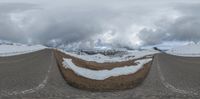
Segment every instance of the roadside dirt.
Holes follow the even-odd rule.
[[[87,69],[96,70],[101,70],[105,69],[110,70],[114,68],[119,67],[127,66],[136,65],[135,61],[137,60],[131,60],[119,62],[112,62],[108,63],[110,62],[103,63],[99,63],[91,61],[85,61],[81,59],[71,56],[57,50],[54,50],[55,53],[56,51],[56,56],[61,60],[63,61],[63,58],[68,58],[72,59],[72,62],[76,65],[80,67],[89,68]],[[147,57],[142,57],[144,58],[139,58],[142,59]]]
[[[106,91],[121,90],[133,88],[142,83],[142,82],[148,74],[149,70],[150,70],[151,62],[148,63],[144,65],[144,67],[135,73],[133,74],[117,76],[118,77],[111,77],[104,80],[92,80],[78,75],[73,72],[73,71],[69,69],[65,69],[62,64],[63,60],[63,58],[71,58],[76,65],[95,70],[110,69],[117,67],[121,67],[135,64],[134,61],[129,61],[118,63],[106,63],[98,64],[91,62],[86,62],[82,60],[76,58],[65,54],[59,51],[55,50],[55,55],[58,63],[57,63],[64,78],[67,82],[69,84],[74,87],[81,89],[93,91]],[[115,66],[116,65],[118,66]]]

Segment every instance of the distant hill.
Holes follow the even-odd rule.
[[[11,42],[12,41],[2,40],[0,38],[0,45],[23,45],[23,44]]]

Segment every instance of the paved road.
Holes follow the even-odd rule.
[[[0,58],[0,99],[198,99],[200,92],[200,58],[185,58],[179,57],[163,54],[159,54],[155,55],[153,63],[149,74],[143,83],[139,86],[134,89],[122,91],[112,92],[90,92],[76,89],[70,86],[65,82],[60,73],[53,53],[51,50],[44,50],[28,54],[15,56],[12,57]]]

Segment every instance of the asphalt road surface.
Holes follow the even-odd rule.
[[[154,60],[149,74],[143,83],[139,86],[133,89],[129,90],[110,92],[91,92],[77,89],[69,86],[63,78],[58,68],[54,54],[52,50],[43,50],[27,54],[2,58],[0,58],[0,99],[199,99],[200,95],[200,58],[186,58],[180,57],[164,54],[158,54],[154,56]]]

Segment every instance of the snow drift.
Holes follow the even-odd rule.
[[[189,44],[187,45],[181,46],[170,49],[172,50],[167,51],[168,54],[177,55],[177,56],[192,57],[200,57],[200,44]]]
[[[46,47],[42,45],[35,45],[31,46],[25,45],[0,45],[0,57],[7,56],[11,56],[23,54],[32,52],[40,50],[47,48],[48,47]]]
[[[130,66],[118,67],[114,68],[111,70],[92,70],[80,67],[75,65],[72,61],[72,59],[67,59],[65,58],[63,62],[63,65],[66,69],[70,69],[76,73],[76,74],[81,76],[84,77],[95,80],[104,80],[110,77],[115,76],[127,75],[132,74],[136,72],[142,68],[144,64],[145,64],[151,61],[153,59],[146,59],[138,60],[136,61],[137,65]]]

